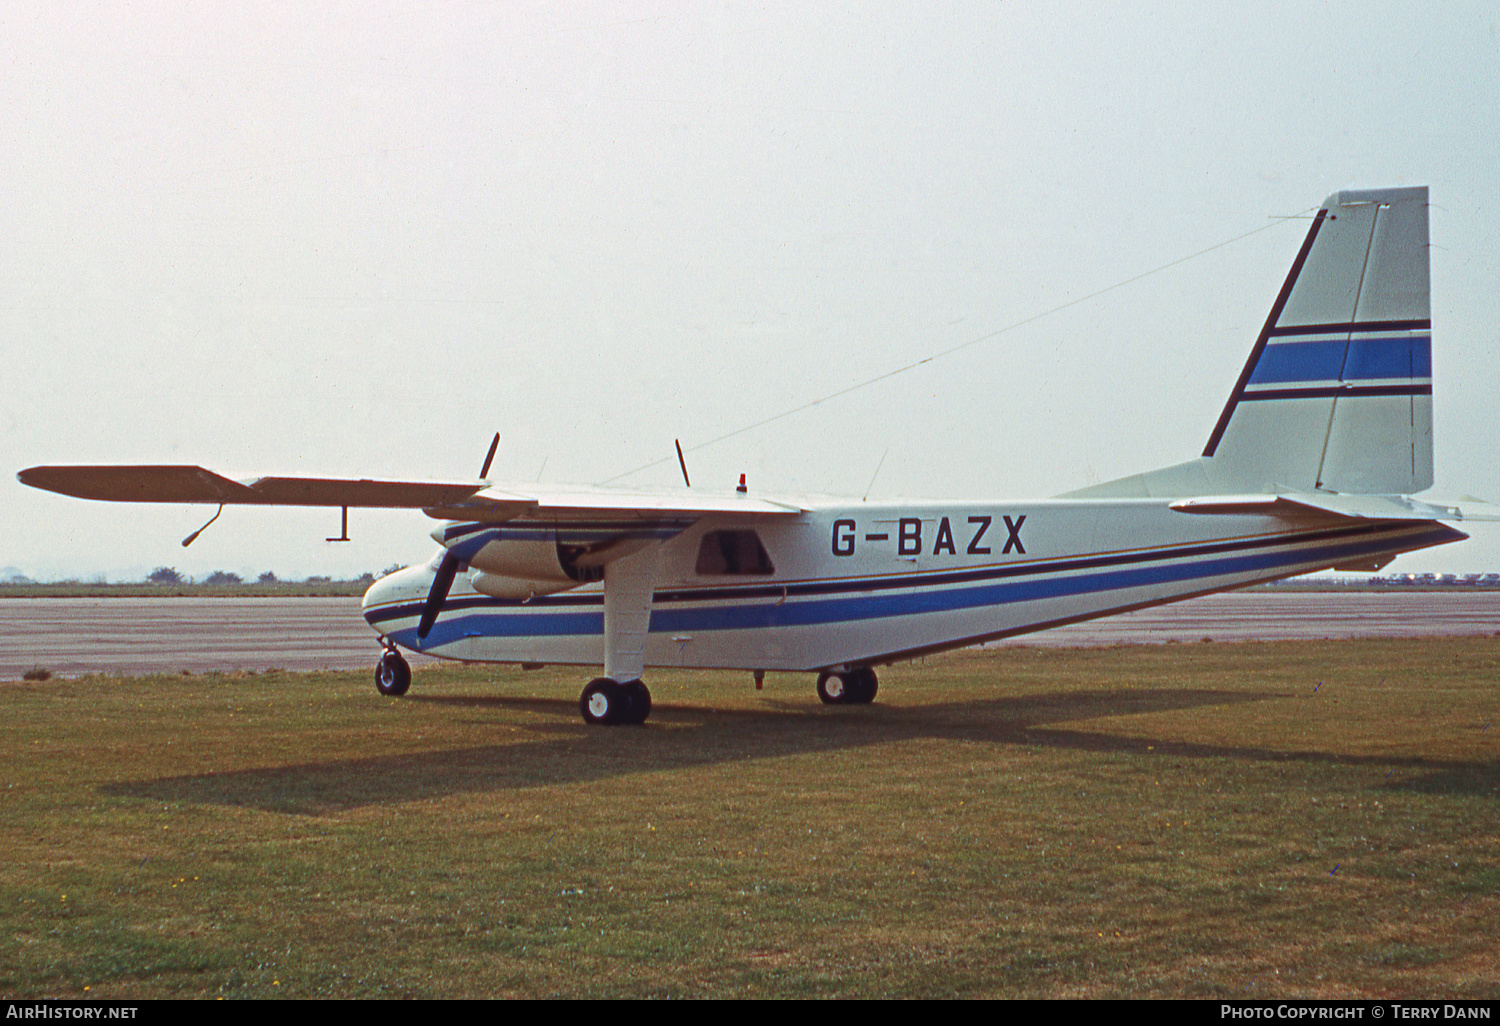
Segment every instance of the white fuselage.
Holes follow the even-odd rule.
[[[914,500],[873,503],[804,499],[802,514],[777,519],[707,516],[661,544],[645,653],[646,666],[794,670],[876,664],[1338,565],[1372,563],[1388,555],[1464,537],[1436,522],[1345,521],[1277,516],[1202,516],[1173,511],[1163,499],[996,502]],[[380,579],[364,597],[364,614],[379,633],[412,650],[459,660],[588,665],[601,663],[604,589],[599,583],[521,600],[480,595],[461,573],[427,638],[418,640],[415,627],[432,583],[432,567],[412,567]],[[731,574],[703,559],[706,534],[753,530],[771,564]],[[516,521],[534,538],[538,521]]]

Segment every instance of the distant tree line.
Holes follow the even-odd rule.
[[[175,568],[162,566],[157,568],[146,576],[146,582],[167,586],[193,584],[192,579]],[[267,571],[260,574],[256,580],[260,585],[272,585],[284,583],[329,584],[335,583],[335,579],[325,575],[310,576],[300,581],[279,578],[274,572]],[[232,586],[246,583],[242,575],[224,570],[214,570],[196,583],[211,586]],[[365,573],[345,580],[350,583],[373,583],[376,577],[375,573]]]

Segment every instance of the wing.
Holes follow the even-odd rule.
[[[800,507],[737,494],[629,491],[598,487],[566,487],[492,486],[486,481],[430,481],[274,476],[234,479],[194,465],[95,465],[91,466],[39,466],[20,471],[16,477],[26,485],[70,496],[104,501],[402,508],[422,509],[436,519],[500,523],[522,515],[558,520],[596,519],[627,520],[667,515],[691,519],[713,514],[782,515],[800,513]]]
[[[235,480],[197,466],[170,465],[36,466],[17,473],[21,483],[70,496],[107,501],[382,507],[413,508],[457,502],[487,487],[485,482],[451,482],[285,477],[263,477]]]
[[[34,466],[18,473],[21,483],[70,496],[109,501],[356,507],[415,508],[448,523],[435,529],[432,537],[447,549],[436,571],[416,629],[419,644],[432,629],[458,572],[473,567],[475,588],[497,596],[545,594],[604,579],[604,566],[680,534],[703,516],[728,514],[738,517],[793,516],[802,508],[744,495],[689,492],[654,493],[594,487],[498,487],[484,481],[449,482],[267,476],[237,480],[197,466],[167,465],[105,466]],[[654,561],[644,585],[644,615],[649,615]],[[622,603],[641,596],[627,594]]]
[[[690,521],[707,515],[786,516],[803,512],[800,506],[741,494],[692,491],[653,492],[586,486],[504,486],[488,487],[458,501],[424,506],[425,513],[437,519],[497,524],[518,516],[562,522],[573,520],[633,520],[667,516]]]

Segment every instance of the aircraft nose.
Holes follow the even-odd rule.
[[[433,576],[432,571],[425,566],[410,566],[378,578],[365,592],[361,602],[362,612],[369,623],[383,633],[389,633],[383,625],[391,619],[391,614],[404,604],[424,601]]]
[[[391,592],[391,579],[396,575],[388,574],[376,580],[367,590],[362,597],[361,604],[362,612],[368,620],[372,608],[380,605],[387,601]]]

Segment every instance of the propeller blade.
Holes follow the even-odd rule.
[[[417,635],[419,639],[425,640],[433,625],[450,590],[457,572],[462,564],[457,556],[450,552],[445,554],[437,571],[417,628]]]
[[[425,640],[434,624],[450,591],[456,575],[463,563],[454,553],[446,552],[437,570],[417,628],[417,638]],[[486,478],[499,445],[501,436],[497,431],[490,445],[479,475],[481,479]]]
[[[496,453],[500,439],[500,433],[497,432],[489,447],[488,452],[484,460],[479,476],[480,479],[486,479],[493,459]]]

